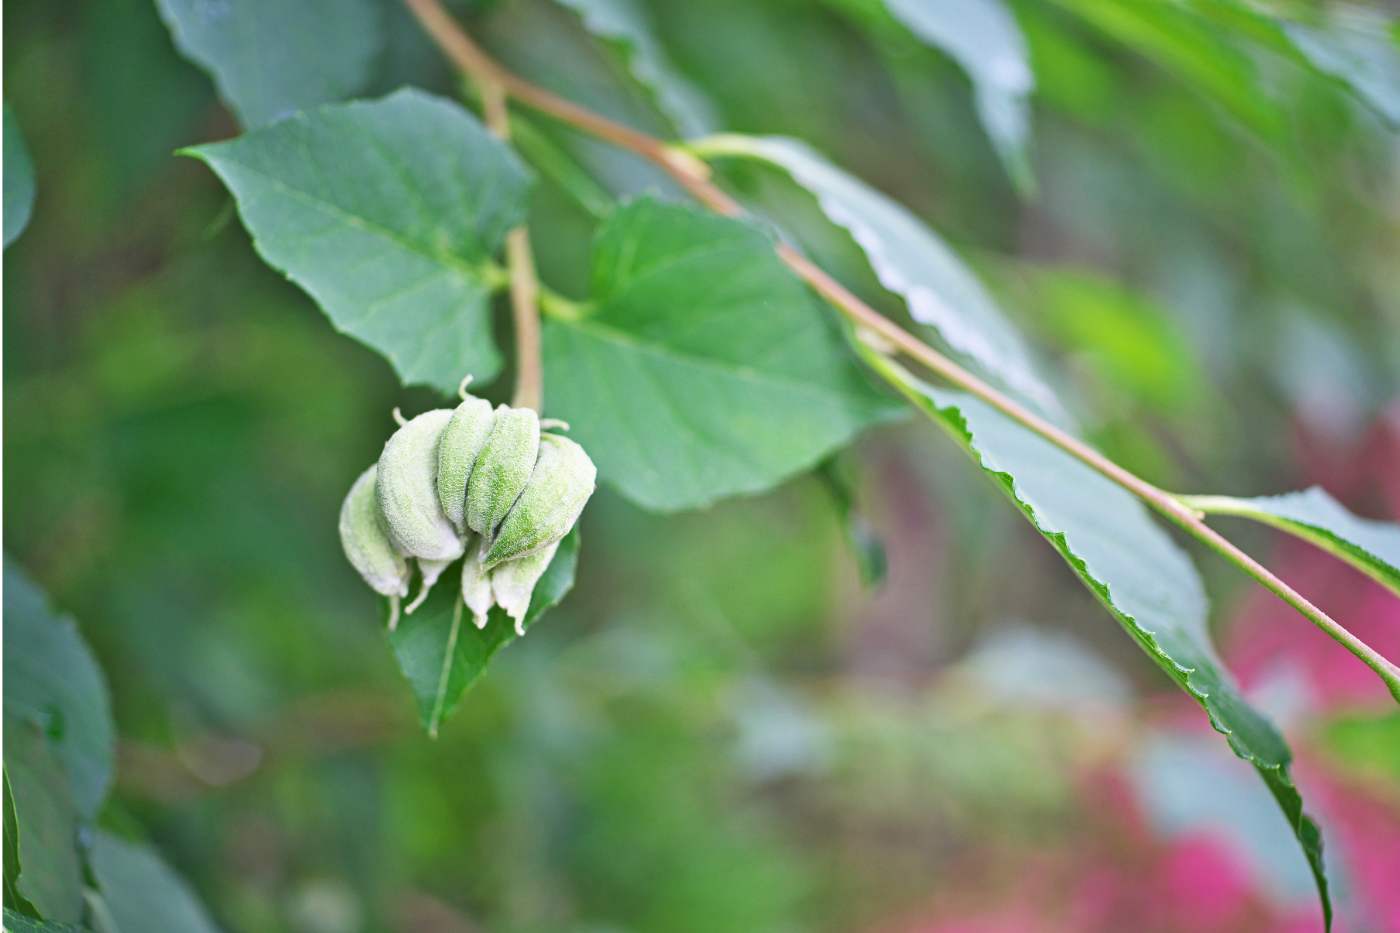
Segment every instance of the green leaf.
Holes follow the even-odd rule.
[[[72,798],[80,814],[91,819],[105,796],[112,777],[114,749],[114,730],[105,680],[72,619],[58,615],[50,607],[43,593],[18,566],[6,560],[4,571],[4,703],[6,716],[34,722],[50,739],[72,790]]]
[[[1282,27],[1299,51],[1320,71],[1341,80],[1362,100],[1394,126],[1400,126],[1400,49],[1387,33],[1399,21],[1380,11],[1352,5],[1336,5],[1326,8],[1322,23],[1283,22]]]
[[[1209,380],[1193,353],[1191,345],[1171,312],[1156,305],[1151,298],[1090,270],[1059,265],[1020,264],[1014,271],[1025,298],[1017,304],[1027,311],[1026,325],[1049,339],[1105,382],[1099,403],[1106,406],[1126,400],[1138,400],[1169,414],[1187,410],[1204,399]]]
[[[849,466],[840,462],[840,458],[833,457],[824,462],[817,471],[816,476],[829,495],[858,571],[861,582],[867,587],[875,588],[883,584],[888,572],[888,564],[884,545],[860,509],[858,503],[857,482]]]
[[[655,38],[645,11],[635,0],[556,0],[577,14],[586,29],[616,50],[635,79],[651,93],[658,108],[684,136],[699,135],[712,130],[717,122],[712,108],[702,93],[675,70],[664,50]]]
[[[1311,867],[1329,925],[1331,908],[1319,829],[1303,810],[1302,799],[1289,773],[1291,751],[1271,723],[1244,699],[1210,643],[1207,627],[1207,600],[1194,565],[1130,494],[1076,459],[974,397],[925,385],[891,362],[870,357],[915,402],[967,449],[1145,652],[1206,710],[1213,728],[1225,735],[1234,752],[1254,766],[1284,813]]]
[[[465,691],[480,679],[494,655],[517,638],[512,620],[498,607],[492,607],[486,628],[478,630],[463,607],[459,591],[460,563],[448,568],[426,602],[412,614],[404,616],[389,637],[390,645],[419,705],[421,723],[431,738],[436,737],[442,723],[456,710]],[[558,604],[573,586],[579,548],[579,534],[577,527],[564,538],[552,562],[538,582],[523,623],[526,630],[549,609]]]
[[[7,708],[4,755],[5,780],[13,804],[19,868],[16,889],[43,917],[66,922],[78,922],[82,913],[82,870],[77,848],[77,813],[62,766],[36,723],[10,718]]]
[[[943,50],[960,65],[973,82],[977,113],[1010,175],[1022,186],[1030,185],[1031,173],[1026,151],[1029,129],[1029,96],[1035,85],[1026,42],[1015,19],[1002,0],[943,0],[931,3],[926,0],[882,0],[890,14],[920,39]]]
[[[1168,3],[1105,3],[1100,0],[1058,0],[1098,30],[1150,60],[1226,110],[1243,125],[1267,140],[1281,144],[1290,127],[1287,117],[1268,93],[1268,85],[1252,49],[1236,41],[1237,37],[1186,6]]]
[[[1395,592],[1400,593],[1400,524],[1363,519],[1352,514],[1320,487],[1312,487],[1303,491],[1268,497],[1238,498],[1223,496],[1194,496],[1185,498],[1190,505],[1208,513],[1240,516],[1273,526],[1312,543],[1354,566]]]
[[[92,871],[116,933],[217,933],[218,928],[212,921],[198,898],[181,878],[149,846],[127,841],[104,831],[97,831],[90,858]]]
[[[1343,768],[1350,774],[1374,779],[1378,786],[1400,786],[1400,713],[1387,711],[1383,713],[1368,712],[1348,713],[1326,723],[1320,731],[1321,745],[1328,754],[1331,766]]]
[[[904,299],[914,320],[935,328],[945,342],[1007,388],[1048,414],[1062,414],[1054,394],[1036,372],[1026,345],[979,280],[947,244],[903,206],[833,164],[800,141],[778,137],[759,137],[728,134],[705,139],[694,146],[702,156],[733,156],[757,159],[781,168],[816,198],[822,211],[832,222],[848,231],[864,253],[883,287]]]
[[[36,191],[33,164],[17,119],[7,102],[3,109],[3,246],[8,247],[26,227],[31,216]]]
[[[7,907],[3,911],[5,933],[86,933],[86,928],[70,924],[39,920],[24,915]]]
[[[180,0],[156,0],[179,51],[211,74],[219,93],[245,127],[264,125],[311,106],[343,99],[361,90],[369,80],[382,42],[379,8],[372,0]]]
[[[242,218],[263,258],[312,295],[335,325],[387,357],[405,384],[427,384],[451,393],[466,372],[483,381],[497,374],[502,360],[490,334],[489,297],[501,274],[492,259],[509,230],[524,220],[529,175],[514,154],[457,104],[416,91],[404,90],[377,101],[327,106],[232,140],[186,150],[207,163],[233,192]]]
[[[158,171],[169,166],[172,152],[198,134],[214,102],[213,90],[194,65],[178,54],[152,0],[105,0],[85,9],[76,22],[78,43],[75,49],[82,66],[84,111],[90,124],[83,143],[99,156],[93,166],[103,184],[94,183],[91,199],[85,206],[85,213],[100,210],[102,219],[125,223],[129,199],[142,193]]]
[[[549,412],[571,423],[573,436],[587,447],[604,480],[632,500],[651,509],[668,510],[705,505],[729,495],[762,491],[817,463],[864,427],[898,410],[865,379],[828,312],[783,265],[766,237],[751,224],[645,198],[618,209],[601,229],[594,247],[594,305],[580,319],[548,321],[543,339]]]

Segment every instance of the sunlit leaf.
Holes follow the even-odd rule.
[[[1191,504],[1209,513],[1240,516],[1273,526],[1310,542],[1354,566],[1396,592],[1400,594],[1400,524],[1363,519],[1352,514],[1320,487],[1312,487],[1303,491],[1273,496],[1250,498],[1219,496],[1190,497]]]
[[[386,356],[405,384],[428,384],[450,393],[468,372],[482,382],[497,373],[502,359],[490,332],[489,295],[499,282],[492,256],[525,213],[529,175],[514,154],[455,103],[407,89],[377,101],[330,105],[226,142],[186,150],[207,163],[234,193],[240,214],[263,258],[311,294],[337,327]]]
[[[512,620],[498,607],[493,607],[486,627],[478,630],[462,604],[459,590],[460,564],[455,564],[445,572],[425,603],[410,615],[404,616],[388,637],[402,672],[409,682],[419,706],[420,721],[430,736],[436,737],[442,722],[456,710],[465,691],[479,680],[497,651],[517,639]],[[537,584],[523,623],[526,630],[544,613],[557,604],[573,586],[579,547],[579,534],[576,528],[563,540],[552,562]]]
[[[311,106],[343,99],[362,89],[369,79],[382,42],[378,5],[372,0],[174,0],[156,0],[179,51],[212,74],[220,94],[246,128],[266,124]]]
[[[595,245],[592,305],[579,320],[549,320],[544,340],[548,412],[566,420],[597,463],[602,479],[642,506],[664,510],[702,506],[729,495],[762,491],[815,464],[867,425],[898,410],[875,390],[853,361],[832,317],[782,263],[764,234],[750,224],[644,198],[618,210],[601,229]]]
[[[904,387],[909,397],[955,438],[1002,489],[1144,651],[1208,713],[1212,726],[1224,735],[1235,753],[1253,765],[1278,803],[1310,864],[1326,914],[1331,912],[1319,830],[1303,810],[1302,800],[1289,772],[1291,752],[1272,724],[1245,700],[1208,638],[1206,596],[1192,561],[1150,517],[1143,506],[1126,491],[1076,459],[974,397],[925,385],[892,363],[878,364]]]

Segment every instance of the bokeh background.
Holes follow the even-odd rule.
[[[424,737],[382,631],[382,609],[342,558],[334,527],[341,496],[387,435],[393,405],[416,411],[438,400],[398,386],[382,358],[332,331],[312,301],[258,261],[222,187],[176,147],[236,133],[205,75],[181,60],[149,1],[11,2],[4,6],[4,91],[27,136],[39,187],[33,222],[4,260],[4,547],[80,624],[110,682],[120,739],[117,785],[102,822],[152,839],[228,931],[503,930],[1226,931],[1316,929],[1319,917],[1308,869],[1263,787],[962,454],[924,423],[881,428],[820,475],[697,514],[649,516],[604,489],[586,512],[578,588],[476,686],[436,742]],[[799,136],[922,214],[972,261],[1037,348],[1101,448],[1166,488],[1256,495],[1320,483],[1359,514],[1400,519],[1400,147],[1376,100],[1400,107],[1400,73],[1378,58],[1372,102],[1239,32],[1200,22],[1167,45],[1115,32],[1063,3],[1015,2],[1035,70],[1031,188],[1013,183],[978,122],[966,77],[951,60],[884,27],[859,0],[654,0],[645,5],[670,56],[730,130]],[[1293,741],[1304,795],[1324,826],[1345,931],[1400,931],[1400,716],[1358,662],[1208,555],[1198,553],[1224,657]],[[568,12],[537,0],[458,5],[494,51],[543,83],[625,120],[659,130],[659,116]],[[1251,549],[1381,651],[1400,658],[1400,603],[1350,568],[1258,528],[1230,526]],[[545,183],[535,200],[536,237],[546,278],[578,294],[591,217]],[[814,205],[776,178],[752,168],[726,181],[786,217],[806,247],[865,287],[852,244],[819,232]],[[411,80],[450,94],[458,88],[408,19],[390,8],[380,92]],[[538,123],[617,193],[665,185],[635,161]],[[881,544],[888,572],[869,581],[870,541],[852,543],[833,485],[854,495],[863,533]]]

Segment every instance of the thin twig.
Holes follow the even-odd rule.
[[[539,410],[543,401],[543,383],[539,310],[539,286],[527,226],[522,225],[508,232],[506,239],[506,254],[516,351],[517,373],[512,405]],[[510,121],[505,91],[498,81],[482,76],[474,76],[481,93],[486,126],[501,139],[510,140]]]
[[[1004,394],[876,311],[790,245],[778,244],[777,253],[789,267],[857,326],[866,329],[932,372],[988,404],[1118,484],[1235,564],[1371,667],[1400,703],[1400,669],[1203,521],[1203,515],[1172,494],[1135,475]],[[473,42],[437,0],[404,0],[440,48],[465,74],[479,81],[494,83],[509,96],[581,130],[630,151],[658,165],[698,201],[719,214],[741,216],[744,208],[710,180],[708,167],[696,157],[651,136],[605,118],[509,72]]]

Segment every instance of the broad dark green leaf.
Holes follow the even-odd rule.
[[[1035,85],[1027,45],[1013,14],[1001,0],[882,0],[891,15],[922,40],[943,50],[963,68],[973,82],[976,106],[981,121],[1011,175],[1021,184],[1029,184],[1030,168],[1026,154],[1029,132],[1029,97]]]
[[[19,894],[45,918],[69,923],[82,919],[82,871],[77,846],[78,815],[61,763],[36,723],[14,718],[7,708],[5,725],[4,764],[5,777],[14,812],[19,868],[16,886]]]
[[[21,130],[12,110],[8,104],[4,104],[3,120],[3,153],[4,159],[3,182],[3,246],[8,247],[24,229],[30,218],[35,197],[35,185],[33,164]]]
[[[182,878],[177,874],[147,845],[127,841],[104,831],[97,831],[92,847],[90,862],[108,916],[115,927],[114,933],[217,933],[218,929],[197,897]]]
[[[492,609],[485,629],[477,629],[462,604],[459,591],[460,563],[447,569],[426,602],[411,615],[404,616],[389,637],[393,651],[419,705],[421,723],[430,736],[435,738],[443,721],[454,712],[466,690],[480,679],[494,654],[517,638],[512,620],[498,607]],[[576,527],[562,542],[554,558],[537,585],[524,620],[526,630],[567,594],[574,584],[580,536]]]
[[[573,436],[588,448],[604,480],[641,506],[665,511],[704,505],[729,495],[762,491],[817,463],[864,427],[897,411],[891,401],[876,392],[855,362],[831,316],[779,260],[766,236],[750,224],[644,198],[619,209],[603,226],[595,245],[592,306],[577,320],[550,320],[545,329],[544,346],[548,410],[572,424]]]
[[[85,933],[86,928],[71,924],[39,920],[26,916],[6,907],[4,911],[4,933]]]
[[[674,69],[665,52],[654,36],[644,8],[634,0],[556,0],[577,13],[584,27],[616,49],[635,79],[650,92],[657,106],[684,136],[694,136],[713,130],[717,122],[710,104],[701,92]]]
[[[91,819],[105,796],[113,774],[114,730],[105,679],[72,620],[54,613],[42,592],[18,566],[6,561],[4,571],[4,700],[6,717],[34,722],[50,738],[72,791],[72,798],[80,814]]]
[[[219,93],[246,128],[266,124],[311,106],[343,99],[361,90],[370,78],[382,42],[379,9],[374,0],[156,0],[180,52],[212,74]]]
[[[1207,711],[1212,726],[1226,737],[1234,752],[1254,766],[1285,814],[1311,868],[1330,924],[1331,909],[1319,830],[1304,811],[1301,797],[1289,774],[1291,751],[1271,723],[1245,700],[1213,648],[1207,631],[1207,599],[1192,561],[1150,517],[1137,499],[1093,470],[974,397],[925,385],[893,364],[872,358],[910,397],[967,449],[1145,652]]]
[[[501,357],[490,332],[489,297],[501,274],[492,259],[507,231],[524,220],[529,175],[514,154],[455,103],[406,89],[377,101],[326,106],[229,141],[186,150],[207,163],[234,193],[241,216],[263,258],[311,294],[337,327],[386,356],[405,384],[426,384],[451,392],[467,372],[482,382],[498,373]]]
[[[1283,530],[1312,543],[1356,567],[1389,588],[1400,594],[1400,526],[1393,523],[1363,519],[1352,514],[1320,487],[1312,487],[1304,491],[1274,496],[1247,498],[1220,496],[1189,497],[1190,504],[1208,513],[1245,517]]]

